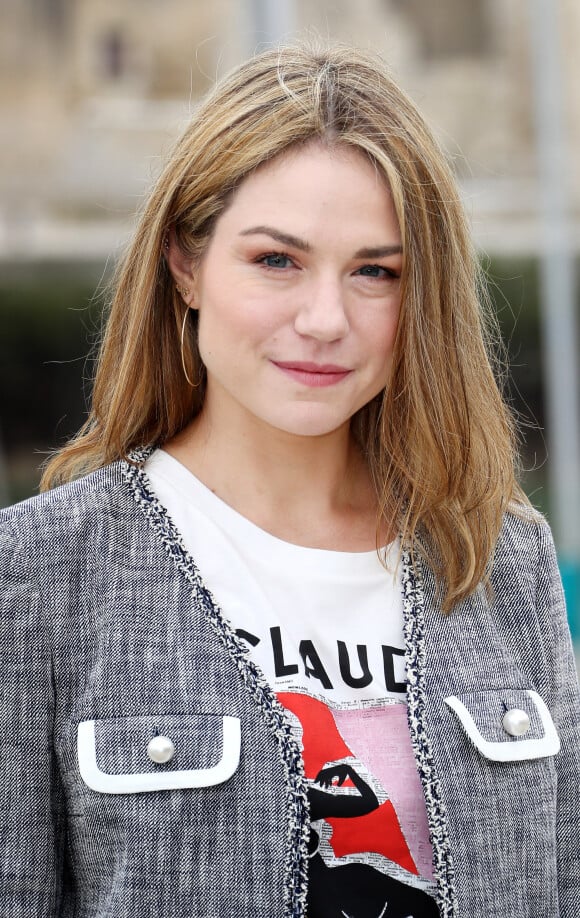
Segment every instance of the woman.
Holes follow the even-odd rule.
[[[348,49],[314,51],[299,47],[264,53],[233,72],[201,104],[150,197],[119,273],[86,427],[48,466],[43,486],[62,485],[2,514],[4,767],[2,913],[13,916],[305,916],[573,917],[580,901],[578,835],[578,689],[552,539],[545,523],[532,511],[515,482],[512,426],[489,364],[474,256],[453,179],[421,116],[376,60]]]

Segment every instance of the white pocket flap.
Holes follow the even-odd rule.
[[[542,758],[556,754],[560,748],[560,741],[549,710],[540,695],[533,690],[519,689],[500,690],[470,693],[445,698],[445,702],[455,713],[468,737],[482,755],[493,761],[504,762]],[[523,711],[529,719],[529,728],[520,736],[510,735],[503,726],[505,714],[514,711]]]
[[[241,745],[240,718],[229,716],[205,715],[148,716],[84,721],[78,724],[77,751],[79,768],[82,779],[94,791],[110,794],[126,794],[153,791],[206,787],[223,783],[234,774],[239,764]],[[175,750],[169,762],[158,763],[150,759],[147,752],[149,742],[157,736],[169,738]]]

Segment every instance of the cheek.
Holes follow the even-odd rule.
[[[227,290],[207,291],[199,304],[199,315],[200,343],[202,338],[217,337],[223,341],[227,340],[241,345],[245,342],[258,342],[274,335],[284,323],[283,310],[278,307],[272,296],[263,296],[250,295],[242,287],[237,289],[231,287]]]
[[[373,321],[368,324],[365,329],[365,339],[370,352],[379,361],[386,361],[390,363],[394,346],[398,325],[398,310],[394,310],[386,314],[375,316]]]
[[[392,352],[398,331],[401,309],[400,295],[398,296],[389,314],[387,325],[387,337],[389,349]]]
[[[259,349],[260,345],[275,341],[281,325],[270,302],[262,303],[250,301],[241,293],[223,295],[215,297],[205,296],[200,304],[198,322],[198,339],[201,355],[222,354],[233,355],[227,359],[235,359],[234,355]]]

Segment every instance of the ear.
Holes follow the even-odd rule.
[[[194,299],[194,276],[193,269],[194,263],[192,259],[184,254],[177,241],[174,230],[169,230],[167,239],[168,243],[164,249],[165,258],[170,272],[176,285],[178,291],[186,305],[195,308]]]

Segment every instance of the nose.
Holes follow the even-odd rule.
[[[338,280],[320,279],[303,291],[303,299],[297,312],[294,323],[296,332],[302,336],[311,337],[324,342],[331,342],[343,338],[349,330],[349,325],[344,298],[344,293]]]

